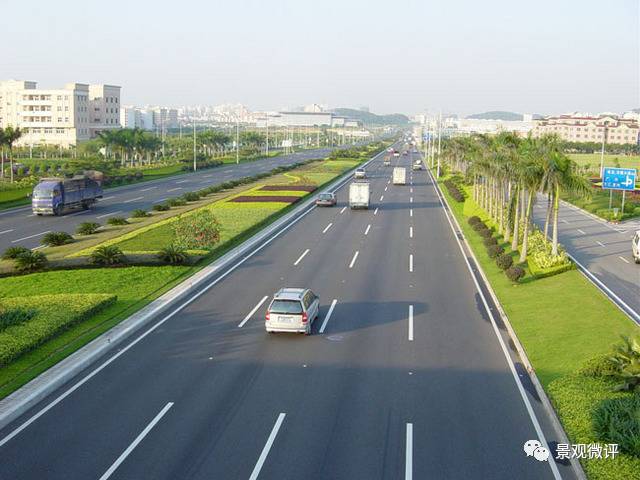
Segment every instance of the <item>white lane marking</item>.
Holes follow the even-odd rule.
[[[359,254],[359,251],[356,251],[349,265],[349,269],[353,268],[354,265]]]
[[[145,428],[118,458],[105,473],[101,476],[99,480],[105,480],[109,478],[128,456],[146,436],[151,430],[161,419],[174,404],[173,402],[169,402],[164,407]]]
[[[188,180],[182,180],[180,181],[176,181],[175,184],[180,184],[185,183],[190,181]]]
[[[333,300],[327,313],[319,330],[319,333],[324,333],[327,324],[335,307],[337,303],[337,299],[333,299]]]
[[[413,227],[409,227],[409,238],[413,238]]]
[[[621,256],[619,256],[617,257],[626,263],[629,264],[630,262],[628,260]]]
[[[375,207],[377,208],[374,210],[374,215],[377,215],[379,207]]]
[[[390,180],[386,183],[389,185],[391,183]]]
[[[406,442],[405,465],[405,480],[412,480],[413,476],[413,471],[412,467],[413,459],[413,423],[406,423]]]
[[[311,250],[307,249],[306,249],[294,263],[294,266],[297,266],[302,260],[309,252]]]
[[[107,217],[121,213],[123,212],[121,211],[117,211],[113,212],[101,215],[96,217],[98,219],[104,218]]]
[[[144,192],[148,191],[159,188],[156,186],[153,187],[150,187],[143,189],[140,190],[140,192]]]
[[[238,325],[238,328],[242,328],[246,323],[256,312],[268,298],[268,296],[264,296],[258,303],[249,313]]]
[[[384,190],[386,192],[388,188],[389,187],[385,187]]]
[[[345,211],[347,207],[346,206],[342,208],[340,212],[340,214],[341,214]]]
[[[122,202],[123,203],[131,203],[135,201],[141,200],[145,197],[142,196],[140,197],[138,197],[127,200]]]
[[[413,273],[413,254],[410,254],[409,257],[409,272]]]
[[[183,189],[182,187],[178,187],[171,189],[167,190],[167,192],[171,192]]]
[[[410,217],[413,217],[413,209],[410,209]]]
[[[14,231],[14,229],[7,229],[9,230],[0,231],[0,235],[3,234],[9,233]]]
[[[486,312],[491,320],[492,327],[500,345],[502,351],[520,395],[539,439],[545,448],[550,451],[548,443],[522,383],[521,382],[512,359],[509,354],[508,349],[500,333],[492,311],[490,307],[475,275],[461,241],[456,233],[456,229],[450,215],[445,206],[445,201],[437,188],[435,179],[429,170],[428,173],[451,229],[462,255],[472,280],[481,299]],[[560,480],[562,479],[555,461],[552,459],[548,463],[555,480]],[[457,225],[457,220],[454,219]]]
[[[565,219],[561,219],[562,222],[566,224],[570,223]]]
[[[325,233],[330,229],[333,224],[331,223],[329,223],[324,229],[322,232],[323,233]]]
[[[27,214],[27,218],[36,216],[36,214],[32,213],[28,215]]]
[[[107,196],[109,197],[104,197],[101,199],[102,201],[109,200],[115,198],[115,196]]]
[[[605,246],[602,242],[598,241],[595,242],[602,247],[606,247]]]
[[[249,480],[257,480],[262,467],[274,442],[278,432],[286,416],[286,413],[280,413],[272,430],[263,449],[257,462],[250,476]]]
[[[414,310],[413,305],[409,306],[408,328],[408,340],[413,342],[414,338],[413,317]]]
[[[18,239],[12,240],[11,243],[16,243],[25,240],[40,236],[44,235],[50,232],[51,231],[47,231],[43,232],[29,236]]]
[[[413,188],[410,188],[410,193],[413,193]]]
[[[384,195],[383,195],[380,197],[380,201],[383,201],[384,197]]]
[[[368,235],[369,231],[371,227],[371,226],[369,223],[364,233],[365,236]]]
[[[577,231],[584,235],[586,235],[586,234],[583,230],[579,229],[577,229]]]
[[[410,203],[413,203],[413,197],[410,197]]]
[[[160,203],[168,199],[166,198],[168,197],[166,197],[156,200],[153,202],[151,203]]]
[[[203,178],[210,178],[214,175],[212,174],[208,174],[210,175],[203,175]]]

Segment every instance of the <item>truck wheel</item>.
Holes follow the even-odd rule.
[[[62,210],[60,206],[58,206],[54,208],[53,211],[54,216],[60,216]]]
[[[82,202],[82,209],[84,210],[88,210],[90,208],[90,204],[87,202]]]

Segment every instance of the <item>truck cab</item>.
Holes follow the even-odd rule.
[[[32,193],[32,212],[37,215],[47,214],[58,215],[62,212],[63,204],[63,187],[62,182],[53,180],[44,180],[37,184]]]

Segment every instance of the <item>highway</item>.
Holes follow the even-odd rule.
[[[268,171],[275,168],[315,158],[324,158],[334,149],[322,148],[259,160],[198,171],[151,181],[134,184],[105,190],[103,199],[91,210],[80,210],[70,211],[61,217],[33,215],[29,206],[0,211],[0,252],[11,246],[19,245],[31,248],[39,246],[43,235],[50,231],[63,231],[73,234],[78,224],[89,221],[104,223],[111,217],[126,217],[135,209],[150,210],[153,205],[174,197],[212,185]]]
[[[640,221],[628,221],[617,225],[613,225],[603,220],[594,218],[573,205],[563,202],[559,211],[558,235],[559,241],[570,255],[594,278],[608,289],[617,303],[622,305],[624,310],[640,325],[640,265],[635,265],[631,250],[631,241],[636,230],[640,230]],[[544,228],[547,204],[545,196],[539,195],[534,210],[534,221],[540,228]]]
[[[379,157],[367,167],[372,189],[371,209],[352,212],[347,206],[347,187],[337,190],[338,206],[312,209],[236,268],[212,288],[192,297],[176,315],[165,315],[0,431],[0,478],[23,479],[298,479],[575,479],[570,466],[526,457],[522,444],[543,434],[548,443],[559,441],[522,365],[508,342],[503,325],[492,322],[427,171],[412,172],[410,186],[390,185],[391,171]],[[264,314],[269,297],[282,286],[310,287],[321,298],[321,310],[311,335],[265,333]],[[400,164],[408,167],[412,157],[400,157]]]

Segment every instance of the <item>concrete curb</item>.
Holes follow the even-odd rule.
[[[214,276],[242,257],[259,244],[283,228],[315,207],[317,192],[294,209],[255,234],[250,238],[192,276],[159,297],[146,306],[47,370],[31,381],[0,401],[0,430],[6,426],[101,357],[124,341],[165,311],[194,292]],[[386,151],[384,150],[362,164],[346,172],[327,186],[324,190],[335,190],[345,185],[351,178],[352,173],[355,169],[369,164]]]
[[[465,236],[455,215],[452,212],[451,216],[455,223],[458,230],[458,234],[461,240],[465,245],[467,250],[473,259],[476,267],[497,309],[501,319],[506,327],[509,337],[513,343],[517,352],[531,379],[541,400],[542,405],[549,417],[555,431],[562,443],[570,444],[568,437],[545,391],[536,375],[535,371],[506,314],[481,266],[473,250],[470,246]],[[572,458],[570,461],[577,477],[581,480],[588,480],[581,465],[577,459]],[[453,212],[446,197],[443,194],[438,183],[433,176],[431,170],[427,167],[435,186],[438,190],[449,211]]]

